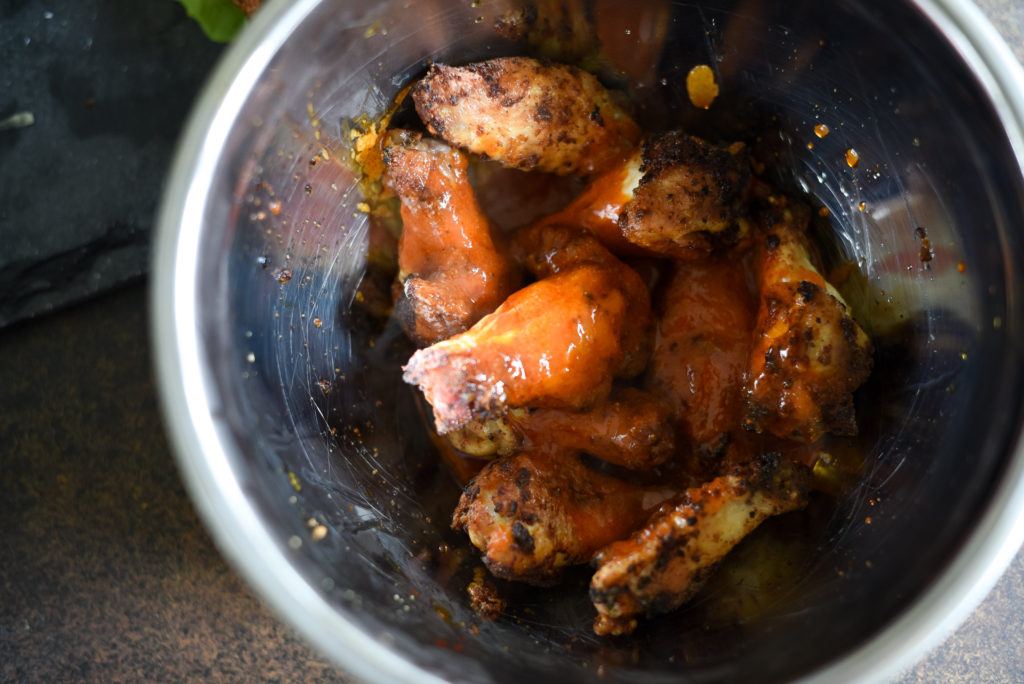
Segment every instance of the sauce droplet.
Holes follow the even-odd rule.
[[[719,89],[715,79],[714,73],[708,65],[697,65],[691,69],[686,78],[686,86],[691,103],[697,108],[708,109],[719,93]]]
[[[865,201],[861,201],[858,205],[858,209],[861,211],[865,211],[867,206]]]
[[[859,155],[856,150],[852,148],[848,148],[845,153],[846,163],[852,168],[856,168],[859,164],[860,159]]]
[[[957,269],[960,274],[964,273],[966,269],[966,264],[962,261],[957,264]]]
[[[828,207],[822,206],[818,211],[819,216],[824,217],[826,217],[830,215],[830,211]]]
[[[830,130],[828,126],[823,123],[819,123],[814,126],[814,133],[820,138],[825,138],[829,134]]]

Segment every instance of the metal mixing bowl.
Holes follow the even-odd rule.
[[[301,0],[270,2],[227,53],[205,89],[180,145],[159,216],[153,301],[159,380],[170,433],[187,487],[222,550],[278,613],[343,667],[368,681],[690,681],[875,678],[906,664],[965,618],[1005,567],[1024,537],[1024,453],[1021,446],[1024,382],[1024,291],[1019,280],[1024,249],[1024,77],[1006,47],[971,4],[952,0],[797,2],[754,0],[684,2],[580,3],[613,37],[615,59],[594,62],[610,82],[629,85],[641,119],[650,126],[681,125],[705,135],[756,140],[779,154],[780,183],[810,193],[829,213],[822,222],[833,263],[852,262],[862,274],[845,285],[878,346],[874,378],[857,396],[865,461],[859,481],[813,515],[775,526],[781,540],[802,550],[788,559],[776,589],[757,595],[758,611],[728,612],[727,590],[644,626],[632,637],[601,640],[593,635],[583,572],[562,589],[540,591],[506,587],[511,613],[492,624],[472,613],[464,588],[477,562],[447,524],[459,490],[431,452],[410,391],[399,380],[401,340],[392,327],[373,328],[352,305],[366,266],[368,231],[354,177],[338,159],[346,142],[341,123],[359,115],[377,116],[428,61],[465,62],[499,55],[580,50],[569,41],[500,37],[494,25],[516,2]],[[683,83],[688,68],[701,62],[715,66],[722,94],[707,113],[689,106]],[[847,166],[845,149],[856,148],[861,165]],[[826,139],[813,134],[817,122],[831,127]]]

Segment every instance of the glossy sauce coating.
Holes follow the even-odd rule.
[[[840,295],[815,267],[803,228],[807,222],[808,210],[803,206],[786,204],[763,215],[762,237],[755,252],[760,300],[754,345],[747,370],[745,428],[758,432],[767,431],[779,437],[812,443],[828,432],[839,435],[857,434],[852,392],[868,378],[872,364],[872,346],[867,336],[851,315]]]
[[[655,341],[646,381],[648,387],[663,393],[673,404],[676,417],[685,435],[697,446],[713,450],[728,440],[729,432],[739,429],[743,408],[742,396],[743,378],[751,347],[756,303],[740,261],[735,254],[724,257],[674,263],[671,277],[661,296],[662,312],[658,320]]]
[[[469,330],[414,353],[405,368],[404,380],[419,387],[433,408],[437,430],[443,434],[476,419],[502,415],[511,407],[522,406],[582,409],[601,401],[610,393],[612,378],[632,368],[622,343],[628,329],[630,303],[617,270],[584,264],[536,282],[512,294],[495,312],[483,318]]]
[[[467,158],[464,153],[438,141],[424,140],[419,135],[394,129],[387,134],[384,146],[387,186],[400,198],[403,229],[398,246],[399,279],[396,315],[411,338],[420,344],[430,344],[467,329],[484,315],[494,310],[519,283],[514,267],[493,242],[488,221],[478,206],[467,176]]]

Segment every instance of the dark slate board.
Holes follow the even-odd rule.
[[[153,216],[176,139],[200,87],[224,47],[209,41],[176,1],[163,0],[0,0],[0,121],[21,110],[32,112],[36,121],[32,127],[0,131],[0,326],[59,307],[144,275],[148,271]]]

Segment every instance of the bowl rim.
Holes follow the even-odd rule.
[[[323,0],[269,1],[226,50],[196,101],[179,142],[157,214],[150,295],[150,324],[160,405],[172,450],[189,494],[219,549],[260,598],[285,622],[344,670],[366,682],[427,682],[440,684],[443,680],[419,668],[387,645],[387,634],[372,636],[335,609],[290,563],[280,540],[273,537],[245,495],[230,465],[240,456],[229,429],[218,421],[216,386],[212,373],[201,365],[202,345],[197,332],[196,285],[202,218],[218,155],[246,99],[266,67],[291,33]],[[915,602],[864,644],[804,679],[810,682],[876,681],[906,669],[960,625],[992,588],[1024,542],[1024,436],[1018,432],[1009,466],[984,514],[957,554]],[[1024,69],[984,14],[968,0],[910,0],[955,49],[988,95],[1009,139],[1018,167],[1024,171]]]

